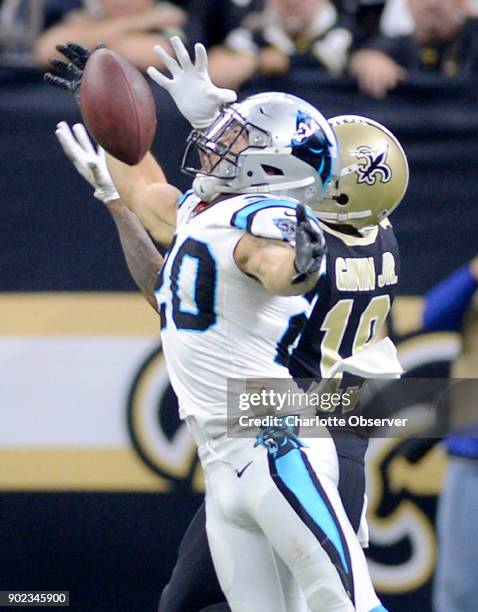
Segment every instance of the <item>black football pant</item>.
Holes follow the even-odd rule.
[[[208,545],[205,526],[206,520],[204,502],[200,507],[189,525],[178,550],[178,558],[169,582],[162,593],[159,605],[159,612],[230,612],[217,579]],[[339,492],[347,515],[355,531],[359,529],[363,506],[365,487],[364,459],[368,441],[357,436],[350,436],[342,438],[334,438],[339,460]]]

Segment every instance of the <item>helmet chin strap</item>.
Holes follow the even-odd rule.
[[[266,193],[306,187],[314,183],[314,177],[307,177],[298,181],[292,181],[277,183],[267,183],[260,185],[241,188],[239,187],[234,189],[231,187],[227,186],[227,192],[254,193]]]
[[[368,217],[372,214],[372,210],[368,209],[368,210],[358,212],[338,213],[334,213],[322,211],[313,208],[314,211],[317,217],[325,221],[335,221],[341,223],[345,223],[349,220],[354,219],[362,219]]]
[[[214,177],[198,174],[193,182],[193,186],[195,193],[205,201],[209,201],[218,195],[225,193],[250,193],[254,194],[269,193],[280,191],[284,191],[306,187],[314,183],[314,177],[307,177],[298,181],[291,181],[271,184],[267,183],[255,186],[243,187],[238,186],[234,187],[222,182],[222,179]]]
[[[321,212],[314,209],[314,212],[319,219],[323,221],[328,221],[347,225],[347,221],[351,219],[355,219],[368,217],[373,212],[369,210],[356,213],[331,213]],[[358,233],[365,237],[374,229],[375,225],[371,225],[360,228],[355,228]]]

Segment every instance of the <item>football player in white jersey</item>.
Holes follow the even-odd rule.
[[[172,382],[179,399],[181,410],[197,442],[207,481],[208,537],[222,587],[233,610],[303,610],[303,600],[288,590],[280,565],[284,563],[302,589],[311,610],[382,610],[370,583],[363,554],[346,519],[333,483],[316,475],[298,441],[285,431],[265,433],[267,449],[246,439],[228,439],[225,433],[226,405],[226,378],[289,378],[283,363],[290,350],[291,328],[298,334],[297,320],[304,323],[311,306],[301,295],[315,284],[324,249],[322,234],[310,212],[290,196],[307,203],[318,199],[333,174],[336,154],[334,135],[318,110],[291,95],[254,96],[241,104],[226,108],[206,132],[193,131],[189,147],[198,147],[202,163],[194,183],[195,194],[189,193],[178,199],[176,190],[167,184],[159,167],[150,156],[136,168],[129,168],[110,158],[108,166],[121,197],[159,241],[177,224],[176,234],[163,270],[157,299],[163,326],[162,336]],[[76,128],[77,143],[64,125],[59,128],[59,138],[78,168],[82,154],[91,155],[80,129]],[[101,174],[89,163],[85,164],[97,192],[112,191],[99,184],[108,174],[103,166]],[[324,439],[321,444],[323,465],[337,462],[332,440]],[[369,592],[368,603],[356,604],[356,591]],[[167,216],[174,204],[180,206],[176,219]],[[360,585],[353,580],[360,572]]]
[[[297,321],[304,323],[311,306],[301,294],[315,284],[323,245],[321,236],[289,197],[297,193],[303,202],[317,197],[333,171],[335,140],[318,111],[296,99],[280,95],[256,96],[222,112],[207,132],[193,132],[189,142],[198,147],[203,162],[192,192],[179,199],[176,234],[164,267],[157,299],[162,319],[162,341],[172,384],[179,399],[181,416],[186,419],[198,446],[206,477],[206,505],[208,538],[219,579],[232,610],[294,610],[304,602],[282,583],[276,553],[298,582],[311,610],[354,610],[355,591],[363,587],[353,581],[353,566],[365,563],[359,546],[341,508],[336,490],[317,479],[298,443],[283,437],[282,455],[269,454],[262,445],[254,447],[251,439],[228,439],[225,434],[227,378],[289,378],[283,359],[289,352],[290,326],[298,333]],[[128,189],[127,171],[110,159],[110,171],[120,194]],[[139,195],[129,201],[140,219],[148,225],[150,210]],[[322,446],[324,463],[334,457],[333,441],[325,438]],[[296,249],[291,248],[296,213],[300,225],[295,237]],[[313,158],[315,166],[301,159],[302,154]],[[148,228],[155,236],[156,220]],[[367,610],[379,604],[377,598]],[[269,196],[274,190],[281,198]]]

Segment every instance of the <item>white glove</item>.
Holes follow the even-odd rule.
[[[77,170],[90,184],[94,189],[94,196],[101,201],[105,203],[114,200],[119,199],[120,196],[116,190],[108,170],[106,163],[104,150],[99,145],[96,152],[83,124],[79,123],[73,126],[73,134],[66,122],[62,122],[58,124],[55,133],[66,155],[72,162]]]
[[[154,50],[173,77],[168,78],[152,66],[147,69],[148,75],[157,83],[169,92],[180,112],[194,128],[201,129],[210,125],[218,115],[221,107],[225,104],[236,102],[237,95],[233,90],[218,88],[211,81],[208,71],[208,59],[205,47],[200,43],[195,44],[195,63],[193,64],[188,52],[179,36],[173,36],[170,41],[176,55],[176,59],[172,57],[159,45],[155,46]]]

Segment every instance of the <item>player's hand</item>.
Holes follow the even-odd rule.
[[[296,210],[296,217],[297,221],[295,243],[295,253],[294,266],[298,273],[292,282],[295,284],[303,281],[319,270],[324,255],[326,251],[326,245],[323,232],[318,225],[313,225],[307,217],[305,206],[299,203]]]
[[[168,91],[181,113],[194,128],[201,129],[210,125],[217,116],[222,106],[236,101],[237,95],[233,90],[218,88],[211,81],[208,71],[208,59],[205,47],[200,43],[195,44],[195,59],[193,63],[186,48],[180,38],[176,36],[169,39],[177,58],[172,57],[159,45],[155,46],[155,51],[165,66],[171,74],[172,78],[167,77],[153,67],[149,67],[147,71],[150,77],[162,87]]]
[[[56,49],[70,61],[68,63],[57,58],[52,58],[50,61],[51,66],[55,69],[58,74],[54,74],[50,72],[44,73],[44,80],[48,83],[54,86],[65,90],[72,94],[79,103],[80,89],[82,76],[88,60],[93,52],[87,48],[73,42],[69,42],[65,45],[57,45]],[[96,49],[105,48],[104,44],[100,43]]]
[[[73,132],[65,121],[58,124],[55,133],[65,153],[77,170],[88,182],[94,189],[94,196],[101,201],[105,203],[119,199],[119,195],[116,190],[108,170],[106,163],[104,150],[99,146],[96,151],[91,141],[83,124],[80,123],[73,125]]]

